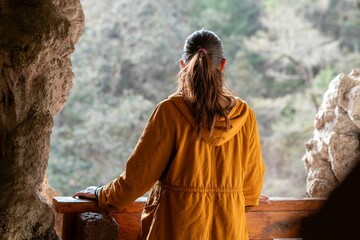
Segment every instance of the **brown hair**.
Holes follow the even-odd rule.
[[[224,86],[224,79],[222,71],[220,67],[222,60],[224,59],[222,42],[216,34],[210,31],[202,29],[193,33],[186,39],[183,50],[182,60],[186,65],[180,70],[179,75],[178,91],[192,107],[194,112],[197,123],[196,129],[199,133],[201,127],[205,127],[211,135],[218,117],[225,117],[227,131],[230,127],[230,121],[227,115],[230,107],[233,102],[234,97],[230,90]]]

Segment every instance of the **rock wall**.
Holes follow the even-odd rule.
[[[85,21],[79,0],[0,0],[0,194],[0,239],[58,239],[54,229],[54,217],[46,197],[50,190],[46,186],[45,174],[50,148],[50,138],[54,115],[61,110],[68,97],[74,76],[71,67],[70,55],[74,50],[74,46],[80,36]]]
[[[348,75],[341,74],[331,81],[329,88],[325,94],[320,108],[314,120],[314,136],[306,145],[306,152],[302,160],[303,160],[307,173],[307,186],[306,191],[308,196],[315,197],[328,197],[332,191],[349,173],[360,159],[360,147],[359,143],[360,139],[360,69],[355,69]]]

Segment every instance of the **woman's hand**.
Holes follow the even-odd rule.
[[[82,190],[78,192],[73,195],[74,199],[76,197],[81,198],[85,198],[97,200],[97,198],[95,194],[95,190],[97,189],[97,186],[90,186],[88,187],[84,190]]]
[[[260,195],[259,202],[262,203],[267,203],[265,204],[269,203],[269,197],[265,195]]]

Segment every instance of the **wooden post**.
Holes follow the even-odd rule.
[[[66,213],[64,214],[63,215],[62,235],[62,240],[71,240],[75,239],[74,235],[76,231],[76,218],[77,214],[75,213]]]

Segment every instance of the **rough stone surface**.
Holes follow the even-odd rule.
[[[55,193],[48,187],[45,176],[50,148],[50,138],[54,115],[61,110],[67,100],[73,79],[70,56],[83,28],[84,18],[79,0],[64,1],[32,0],[25,1],[17,0],[0,0],[0,190],[1,194],[0,203],[0,239],[59,239],[54,230],[54,216],[51,210],[49,198]]]
[[[327,197],[339,183],[343,181],[356,164],[360,161],[360,98],[360,69],[355,69],[348,75],[341,74],[332,80],[327,91],[324,95],[323,101],[314,121],[314,136],[306,145],[306,152],[302,159],[304,163],[307,173],[307,194],[312,197]]]
[[[77,228],[76,239],[89,240],[118,240],[118,225],[114,219],[108,216],[97,213],[86,212],[78,215],[76,224]]]

